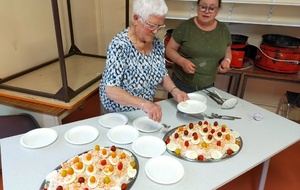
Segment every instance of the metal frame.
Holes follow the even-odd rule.
[[[263,80],[278,81],[292,83],[298,83],[299,85],[299,79],[298,81],[286,79],[273,78],[269,77],[261,76],[248,75],[247,73],[243,73],[242,85],[240,95],[239,97],[242,99],[244,98],[244,96],[246,88],[248,78],[261,79]]]
[[[65,58],[69,57],[73,55],[77,55],[86,56],[105,59],[107,56],[94,55],[81,52],[76,46],[74,40],[73,26],[71,8],[71,4],[70,0],[67,0],[67,5],[69,25],[71,44],[70,50],[67,55],[64,55],[64,50],[62,40],[61,28],[59,16],[58,0],[51,0],[55,30],[57,45],[58,54],[58,58],[41,64],[18,73],[12,75],[2,79],[0,79],[0,88],[29,94],[51,98],[57,99],[66,102],[70,102],[70,100],[96,82],[101,79],[102,75],[98,76],[85,84],[81,87],[75,91],[68,86],[67,76],[67,72],[65,64]],[[8,81],[19,77],[46,66],[51,64],[58,61],[59,61],[62,81],[62,88],[58,90],[58,92],[54,94],[28,89],[6,85],[2,84]],[[127,13],[129,8],[128,9],[129,0],[126,0],[126,26],[129,22],[128,15]]]

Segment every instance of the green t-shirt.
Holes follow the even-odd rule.
[[[212,84],[215,80],[219,63],[224,57],[226,52],[227,47],[231,45],[231,35],[227,27],[224,23],[217,21],[217,25],[215,29],[211,31],[204,31],[199,28],[194,22],[194,18],[190,18],[179,25],[172,33],[173,38],[180,46],[178,51],[180,55],[189,60],[196,65],[196,72],[193,74],[189,74],[185,73],[181,66],[174,64],[173,67],[173,71],[177,76],[180,79],[187,84],[195,86],[204,87]]]

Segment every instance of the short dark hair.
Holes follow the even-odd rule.
[[[218,5],[218,7],[221,7],[222,0],[219,0]],[[198,6],[201,0],[198,0],[197,2]]]

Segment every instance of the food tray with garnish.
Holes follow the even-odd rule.
[[[61,164],[48,174],[41,185],[40,190],[54,190],[77,189],[99,189],[108,190],[112,189],[121,190],[130,189],[133,185],[138,175],[139,165],[137,158],[132,152],[126,149],[113,146],[109,147],[100,147],[99,145],[95,145],[94,149],[86,151],[71,158]]]
[[[237,131],[232,130],[224,124],[220,125],[216,120],[214,123],[210,123],[207,121],[200,121],[197,123],[191,123],[184,125],[178,127],[171,130],[166,133],[163,139],[167,146],[167,152],[174,156],[188,161],[205,162],[212,162],[224,160],[232,157],[239,153],[242,147],[243,143],[242,139]]]

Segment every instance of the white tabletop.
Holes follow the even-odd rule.
[[[148,189],[162,190],[185,189],[215,189],[223,185],[268,159],[289,146],[300,140],[300,125],[241,99],[238,99],[238,103],[235,108],[227,110],[223,109],[207,96],[207,110],[204,112],[208,114],[215,112],[221,114],[234,115],[243,118],[234,121],[226,120],[216,120],[221,124],[225,124],[230,128],[239,132],[243,141],[243,146],[239,153],[231,158],[218,162],[203,163],[197,162],[191,162],[180,159],[178,159],[184,166],[184,176],[179,182],[169,185],[163,185],[152,181],[146,176],[144,168],[146,163],[149,159],[136,155],[138,159],[140,170],[136,181],[132,188],[133,190]],[[39,189],[46,175],[64,161],[80,153],[93,148],[96,143],[102,146],[110,146],[114,144],[106,136],[109,129],[99,125],[99,117],[96,117],[64,125],[53,127],[59,134],[58,139],[52,144],[46,147],[37,149],[32,149],[24,148],[20,143],[20,139],[22,135],[1,139],[2,170],[5,190],[12,190],[17,189],[28,190]],[[70,144],[64,139],[64,135],[67,130],[78,125],[88,125],[96,127],[100,133],[98,138],[94,141],[85,145],[74,145]],[[197,119],[176,114],[176,102],[172,99],[157,102],[163,107],[163,116],[162,123],[170,124],[172,128],[192,122],[197,122]],[[129,124],[131,124],[135,118],[147,115],[141,111],[122,113],[129,118]],[[140,136],[145,135],[152,135],[163,138],[166,132],[163,129],[153,133],[140,133]],[[257,121],[252,118],[255,113],[261,113],[264,117],[262,121]],[[217,89],[220,94],[227,99],[233,96]],[[121,145],[115,144],[119,147],[123,147],[132,151],[131,144],[125,145]],[[203,118],[211,123],[217,119],[211,119]],[[195,93],[206,95],[203,91]],[[164,155],[172,156],[166,151]]]

